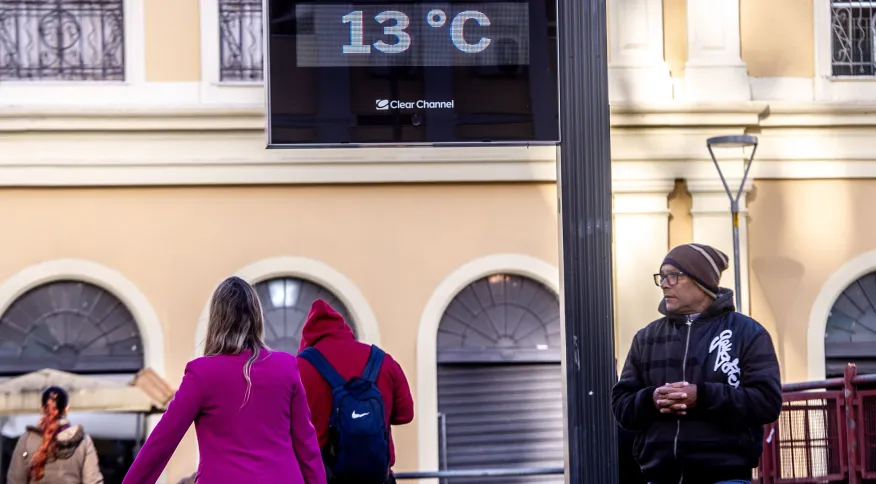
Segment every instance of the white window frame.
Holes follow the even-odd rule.
[[[219,0],[200,0],[201,30],[201,101],[206,104],[265,105],[265,88],[263,82],[227,81],[220,81],[220,35]],[[263,12],[266,7],[263,3]]]
[[[830,102],[861,102],[876,101],[876,76],[833,76],[831,68],[831,50],[832,34],[831,11],[831,0],[813,0],[814,14],[815,80],[815,101]]]
[[[167,103],[180,94],[174,94],[173,89],[147,86],[145,79],[145,43],[144,4],[146,0],[123,0],[124,18],[124,31],[125,77],[123,81],[0,81],[0,106],[48,106],[53,107],[109,105],[140,103]]]

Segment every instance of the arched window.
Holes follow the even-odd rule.
[[[850,361],[856,363],[859,373],[876,373],[876,272],[872,272],[851,283],[836,300],[829,315],[825,336],[826,377],[842,376],[844,369]]]
[[[560,335],[560,310],[558,297],[543,284],[521,276],[498,274],[473,282],[457,295],[445,311],[438,330],[438,363],[478,362],[549,361],[559,362],[561,358]]]
[[[134,373],[142,369],[144,364],[142,340],[137,323],[128,308],[111,293],[95,285],[78,281],[54,281],[29,290],[12,303],[0,317],[0,376],[12,376],[48,368],[77,373]]]
[[[265,330],[266,344],[272,349],[293,354],[297,354],[301,336],[301,332],[312,303],[318,299],[323,299],[342,315],[356,334],[355,323],[346,307],[337,296],[324,287],[304,279],[288,277],[267,280],[254,285],[263,306],[266,326]]]
[[[496,274],[473,282],[458,294],[445,311],[438,330],[438,399],[441,465],[449,469],[563,466],[563,415],[560,306],[558,296],[550,289],[537,281],[517,275]],[[508,478],[505,483],[562,482],[560,478]],[[464,480],[460,483],[476,484],[480,479]]]

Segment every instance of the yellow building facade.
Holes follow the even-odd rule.
[[[23,40],[14,66],[0,49],[0,311],[7,325],[20,298],[56,282],[79,281],[106,291],[124,306],[139,360],[175,385],[203,339],[207,301],[222,278],[236,273],[255,283],[291,278],[336,299],[354,322],[358,337],[390,351],[408,374],[416,403],[416,422],[396,430],[399,471],[439,467],[439,330],[453,301],[474,282],[510,273],[559,294],[558,223],[555,150],[549,147],[389,148],[266,150],[260,30],[261,0],[119,0],[93,3],[114,4],[114,35],[104,35],[100,72],[72,72],[45,66]],[[743,198],[742,249],[743,309],[773,333],[786,382],[824,378],[827,358],[842,358],[825,349],[826,338],[846,339],[853,354],[876,310],[859,303],[876,294],[876,143],[876,71],[869,28],[858,28],[873,8],[829,0],[608,0],[614,215],[614,283],[617,354],[621,363],[635,331],[654,318],[660,294],[651,277],[670,246],[696,240],[732,253],[729,203],[704,143],[716,135],[753,134],[761,141]],[[194,434],[189,432],[164,474],[170,483],[194,471],[197,457]],[[732,183],[742,176],[740,152],[721,159]],[[26,17],[15,1],[0,0],[0,12]],[[12,337],[0,346],[13,355]],[[81,28],[91,21],[74,11]],[[732,267],[722,285],[733,287]],[[107,346],[129,344],[120,337]]]

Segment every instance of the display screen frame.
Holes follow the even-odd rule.
[[[264,73],[265,129],[268,149],[348,148],[423,147],[519,147],[558,146],[560,142],[559,110],[561,105],[559,86],[559,64],[558,41],[555,33],[553,49],[548,49],[547,65],[554,65],[549,77],[550,82],[542,83],[543,89],[552,89],[553,101],[546,107],[553,110],[552,126],[544,128],[553,131],[553,136],[538,138],[533,136],[516,139],[492,139],[470,140],[460,139],[436,141],[427,140],[421,141],[388,140],[372,141],[309,141],[297,142],[277,141],[273,134],[275,126],[272,100],[273,88],[271,52],[273,34],[271,23],[271,0],[262,0]],[[412,5],[420,8],[431,3],[439,4],[456,3],[470,4],[479,2],[475,0],[461,0],[437,2],[410,0],[386,0],[378,1],[348,0],[344,1],[330,0],[326,4],[342,4],[354,7],[358,4],[371,5]],[[540,0],[553,8],[554,17],[550,19],[556,28],[557,0]],[[502,3],[510,0],[487,0],[479,3]],[[338,69],[338,67],[306,67],[310,69]],[[465,68],[468,66],[448,66],[441,69]],[[418,113],[411,113],[408,118],[416,119]],[[295,3],[316,3],[303,0]],[[539,0],[520,0],[521,3]],[[549,43],[552,38],[545,34]],[[534,126],[536,116],[532,115]],[[420,125],[411,122],[415,127]]]

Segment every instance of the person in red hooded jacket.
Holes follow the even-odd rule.
[[[299,353],[309,347],[315,347],[345,380],[362,375],[371,351],[371,345],[356,341],[354,334],[342,316],[322,299],[317,299],[312,305],[303,327]],[[395,452],[391,432],[391,425],[402,425],[410,423],[414,417],[413,400],[407,379],[401,367],[390,355],[386,353],[377,380],[377,385],[383,400],[386,413],[385,418],[389,436],[390,461],[389,482],[394,482],[391,476],[391,469],[395,462]],[[329,439],[329,422],[333,407],[332,389],[328,383],[310,363],[299,356],[298,361],[300,373],[310,409],[312,422],[317,432],[320,448],[324,449]]]

